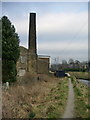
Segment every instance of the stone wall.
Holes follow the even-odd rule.
[[[36,55],[37,54],[29,54],[31,53],[27,51],[29,50],[21,46],[20,47],[20,56],[17,63],[17,72],[18,74],[16,75],[20,76],[24,76],[24,75],[27,71],[31,73],[32,74],[38,73],[41,74],[47,74],[49,71],[50,58],[45,56],[41,57]]]
[[[19,59],[17,63],[17,71],[19,76],[23,76],[26,72],[27,71],[33,74],[38,73],[40,73],[45,74],[49,72],[49,57],[44,57],[46,56],[42,57],[39,57],[37,54],[37,50],[36,35],[36,13],[30,13],[29,26],[29,34],[28,38],[29,36],[28,43],[28,49],[24,48],[25,47],[20,47],[20,55]]]
[[[30,54],[30,53],[29,51],[28,59],[28,63],[27,68],[28,72],[32,73],[33,74],[37,73],[37,55],[35,54]]]
[[[49,58],[44,58],[46,57],[42,58],[39,57],[38,60],[38,73],[41,74],[48,74],[49,72],[49,62],[50,62]]]
[[[28,50],[25,48],[21,46],[20,47],[20,56],[17,63],[17,71],[18,75],[17,73],[18,76],[22,76],[26,73],[27,69],[27,64],[28,54]]]

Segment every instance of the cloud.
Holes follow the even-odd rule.
[[[55,58],[59,57],[59,60],[62,61],[63,59],[68,60],[71,58],[73,58],[75,61],[76,59],[81,61],[86,60],[88,60],[88,43],[79,43],[81,42],[75,43],[76,42],[72,43],[69,43],[69,44],[66,42],[53,42],[49,43],[49,41],[46,45],[46,43],[40,43],[39,42],[38,47],[37,51],[38,49],[38,54],[48,55],[51,56],[52,60],[53,63],[53,58]]]
[[[37,32],[39,35],[50,34],[57,34],[74,35],[80,33],[78,32],[82,32],[82,35],[86,35],[88,32],[88,13],[86,12],[79,13],[75,13],[69,12],[71,13],[51,13],[45,14],[41,16],[37,15],[37,25],[36,23]],[[15,25],[16,29],[17,32],[21,34],[26,34],[28,33],[29,25],[29,16],[25,17],[25,18],[20,20],[21,19],[13,20],[13,24]],[[25,16],[25,12],[24,15]]]
[[[60,55],[62,59],[69,59],[69,57],[74,58],[76,57],[78,59],[87,59],[88,49],[88,13],[86,12],[74,13],[71,12],[67,13],[50,13],[41,15],[37,15],[37,33],[38,53],[41,54],[46,54],[52,56],[56,56]],[[18,33],[22,36],[23,35],[25,36],[26,34],[26,39],[28,35],[29,23],[29,16],[26,16],[24,13],[24,19],[22,20],[16,19],[18,20],[13,21],[13,25],[14,24],[16,28]],[[27,46],[26,45],[26,43],[23,38],[23,42],[21,39],[21,45]],[[77,37],[78,36],[80,37]]]
[[[45,51],[43,50],[48,51],[52,51],[50,52],[55,51],[61,51],[59,52],[63,51],[61,52],[66,51],[72,51],[70,52],[75,51],[82,51],[80,50],[84,51],[82,50],[88,51],[88,43],[86,42],[87,43],[83,42],[84,43],[79,42],[75,43],[77,42],[70,43],[64,42],[49,42],[47,43],[39,43],[38,46],[39,51],[43,51],[41,50]]]
[[[20,34],[27,34],[29,27],[29,23],[28,19],[26,20],[27,19],[21,20],[23,19],[19,20],[13,20],[13,23],[16,29],[16,33],[17,32]]]
[[[57,13],[51,13],[44,15],[40,17],[39,16],[37,21],[38,25],[38,29],[37,27],[38,32],[43,33],[41,34],[46,33],[56,33],[54,32],[58,33],[56,32],[63,33],[68,33],[70,34],[78,31],[83,29],[84,27],[83,33],[85,34],[87,33],[87,29],[86,29],[88,25],[87,26],[88,20],[88,13],[84,12],[80,13],[75,13],[69,12],[71,13],[61,13],[55,14]]]

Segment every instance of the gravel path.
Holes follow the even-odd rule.
[[[74,118],[74,93],[73,86],[71,82],[71,79],[69,77],[69,92],[67,104],[63,117],[64,118]]]

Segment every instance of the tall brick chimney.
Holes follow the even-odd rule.
[[[28,71],[32,73],[37,73],[37,53],[36,40],[36,13],[30,13],[29,24],[29,33],[28,46]]]
[[[29,24],[29,39],[28,43],[29,41],[28,45],[28,49],[29,49],[31,53],[35,53],[35,55],[37,51],[36,48],[36,13],[30,13],[30,17],[29,21],[30,19]]]

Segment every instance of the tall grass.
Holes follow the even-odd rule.
[[[85,79],[90,80],[90,72],[70,72],[71,75],[76,77],[78,79]]]
[[[84,118],[88,118],[89,110],[89,106],[88,99],[89,101],[88,94],[89,94],[88,90],[88,86],[87,86],[80,82],[74,77],[72,77],[72,81],[74,89],[75,95],[75,113],[76,117]]]
[[[55,88],[56,89],[59,82],[63,80],[58,78],[57,78],[53,76],[43,75],[32,75],[28,73],[22,78],[18,79],[18,81],[10,86],[9,90],[5,91],[2,91],[2,96],[3,102],[2,109],[3,107],[2,112],[3,118],[29,118],[34,117],[39,118],[44,117],[44,113],[47,114],[44,112],[48,110],[46,109],[48,108],[44,107],[50,105],[50,102],[55,96],[54,94],[58,94],[56,93],[52,94],[52,91],[51,93],[51,89]],[[57,101],[58,97],[57,96],[53,102]],[[50,95],[50,98],[47,96],[51,94],[53,95],[52,96],[52,98]],[[44,106],[43,111],[41,106]],[[39,80],[36,78],[39,77]],[[57,88],[59,89],[61,88],[59,87]],[[49,102],[47,102],[48,100]],[[61,98],[62,100],[62,97]]]

